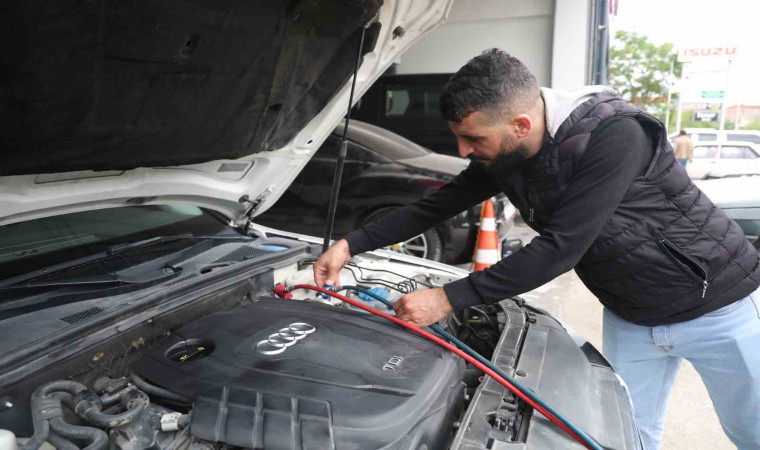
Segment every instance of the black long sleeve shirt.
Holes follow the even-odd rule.
[[[577,167],[572,181],[540,234],[521,250],[485,270],[472,273],[467,277],[445,285],[444,289],[454,309],[494,302],[535,289],[573,268],[598,236],[616,209],[633,180],[645,172],[654,154],[654,144],[637,121],[627,117],[612,118],[597,128],[591,135],[587,148]],[[500,189],[492,177],[477,163],[471,163],[469,167],[435,193],[348,234],[345,238],[353,255],[392,244],[410,238],[451,217],[499,193]],[[538,158],[534,157],[522,164],[520,169],[524,174],[534,170]]]

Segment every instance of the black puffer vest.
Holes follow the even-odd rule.
[[[760,280],[760,255],[749,243],[741,229],[708,199],[691,181],[683,168],[676,162],[663,125],[655,118],[608,93],[594,95],[574,110],[558,129],[552,141],[538,155],[541,176],[526,180],[516,173],[503,188],[530,226],[540,232],[573,179],[576,167],[584,153],[592,132],[604,121],[615,116],[634,117],[655,142],[656,151],[646,173],[633,182],[612,217],[575,268],[580,278],[607,308],[631,322],[648,326],[686,321],[718,309],[746,296],[758,288]]]

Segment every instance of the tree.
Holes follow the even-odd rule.
[[[674,77],[679,77],[683,66],[675,60],[677,56],[673,50],[673,44],[667,43],[658,46],[649,41],[647,37],[633,32],[622,31],[617,31],[611,45],[610,60],[610,84],[621,98],[655,115],[664,121],[666,108],[673,106],[666,105],[669,79],[670,68],[672,61]]]

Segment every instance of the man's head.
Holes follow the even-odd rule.
[[[680,136],[685,136],[687,134],[685,130],[681,130],[679,133]]]
[[[455,74],[444,86],[441,98],[440,109],[457,138],[460,155],[480,162],[490,168],[500,171],[511,167],[539,151],[543,137],[543,105],[537,80],[519,60],[498,49],[491,49],[472,59]],[[537,136],[539,130],[542,136]]]

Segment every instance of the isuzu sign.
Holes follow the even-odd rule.
[[[678,53],[678,62],[686,62],[702,60],[727,59],[734,59],[737,52],[737,46],[713,46],[711,47],[685,47],[680,49]]]

